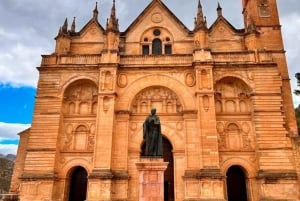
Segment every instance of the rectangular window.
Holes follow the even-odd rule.
[[[142,54],[145,55],[149,55],[149,45],[143,45],[142,48]]]
[[[165,45],[165,54],[172,54],[172,46],[170,45]]]

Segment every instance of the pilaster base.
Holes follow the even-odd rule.
[[[162,158],[142,158],[136,165],[139,172],[139,201],[164,201],[164,172],[167,168],[168,164],[168,162],[164,162]]]

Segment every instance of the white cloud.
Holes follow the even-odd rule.
[[[8,123],[0,122],[0,142],[1,144],[1,140],[12,140],[19,139],[18,133],[19,133],[30,127],[30,124],[24,124]]]
[[[7,141],[19,140],[19,138],[18,133],[30,127],[30,124],[16,124],[0,122],[0,154],[5,154],[3,155],[10,154],[16,154],[17,149],[18,145],[9,143],[4,143],[5,139]]]
[[[300,37],[299,33],[300,21],[300,13],[293,12],[282,16],[281,19],[283,38],[285,46],[286,51],[287,51],[286,55],[288,64],[289,72],[291,80],[292,91],[297,88],[297,81],[295,77],[296,72],[300,72],[298,64],[299,63],[298,59],[300,54],[300,46],[295,44],[300,44]],[[294,107],[298,107],[300,103],[300,97],[293,94],[294,106]]]
[[[14,86],[23,85],[29,86],[36,87],[38,76],[38,72],[36,68],[39,64],[41,59],[40,55],[42,51],[42,48],[39,48],[27,46],[21,43],[14,44],[10,49],[2,50],[0,48],[0,84],[10,84]]]
[[[11,154],[12,154],[16,155],[17,151],[18,145],[10,144],[0,144],[0,153],[4,155]]]

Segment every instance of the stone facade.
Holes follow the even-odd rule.
[[[55,53],[43,56],[39,70],[39,79],[32,127],[20,134],[20,143],[10,192],[18,194],[20,201],[75,201],[79,200],[98,201],[122,200],[139,201],[139,171],[136,165],[141,163],[142,141],[142,123],[153,107],[157,108],[157,112],[160,117],[164,139],[164,158],[169,164],[164,177],[165,200],[170,201],[238,200],[242,198],[249,201],[278,200],[296,201],[300,199],[300,159],[299,146],[300,142],[297,132],[286,61],[277,9],[276,0],[242,0],[245,29],[236,29],[223,17],[221,5],[217,9],[217,18],[211,26],[207,27],[200,0],[194,30],[190,30],[159,0],[153,0],[128,28],[125,32],[120,32],[114,3],[105,29],[97,21],[98,14],[97,5],[90,21],[77,33],[74,20],[69,30],[67,20],[57,34]],[[232,186],[240,187],[236,191]]]

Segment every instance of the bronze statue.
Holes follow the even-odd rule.
[[[151,114],[149,115],[148,116],[144,122],[143,127],[143,138],[146,144],[145,149],[145,156],[154,157],[162,157],[163,154],[162,149],[162,141],[161,126],[159,117],[156,114],[156,110],[154,107],[151,111]]]

